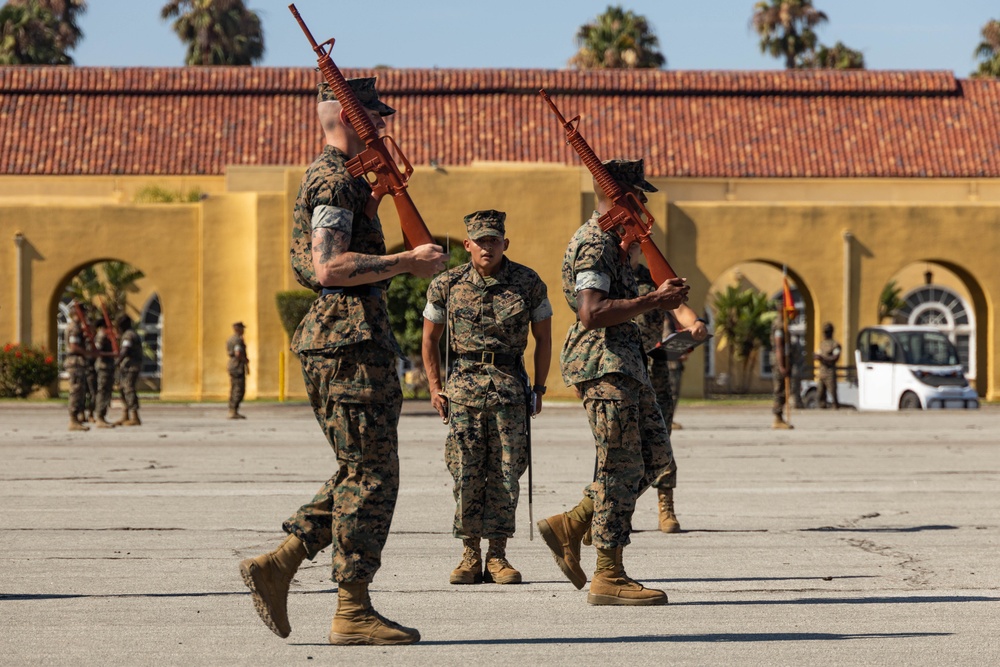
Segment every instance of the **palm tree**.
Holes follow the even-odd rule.
[[[902,299],[900,299],[901,290],[894,279],[885,285],[880,295],[878,305],[878,322],[881,323],[885,320],[893,318],[896,312],[906,304]]]
[[[597,17],[594,23],[585,24],[579,28],[576,39],[579,50],[569,61],[569,65],[577,69],[623,68],[658,68],[666,65],[666,59],[658,50],[658,41],[645,17],[625,10],[620,6],[608,6],[605,12]]]
[[[836,69],[840,70],[851,69],[865,69],[864,57],[861,52],[850,48],[838,41],[833,47],[822,45],[813,52],[802,55],[797,62],[797,67],[805,69]]]
[[[9,0],[10,5],[29,7],[36,6],[49,11],[54,18],[57,25],[56,32],[56,44],[58,48],[64,51],[75,47],[83,34],[77,23],[78,17],[86,12],[87,4],[85,0]]]
[[[784,57],[786,69],[794,69],[798,58],[815,50],[817,45],[817,37],[813,30],[816,26],[827,21],[826,14],[814,8],[811,0],[761,0],[754,5],[754,13],[751,20],[751,26],[760,37],[760,48],[762,53],[767,53],[776,58]]]
[[[128,295],[138,291],[137,281],[145,277],[144,273],[125,262],[117,261],[108,261],[85,267],[72,279],[66,289],[66,295],[80,302],[89,315],[101,312],[102,308],[106,310],[111,321],[115,321],[119,315],[124,314],[130,309],[137,314],[139,310],[127,302]],[[98,273],[98,266],[103,278]]]
[[[724,292],[715,294],[712,305],[715,316],[715,332],[718,337],[726,341],[730,368],[734,368],[734,360],[740,362],[740,382],[737,388],[738,392],[745,392],[748,385],[750,370],[759,350],[769,345],[771,323],[775,316],[773,305],[765,294],[754,290],[741,290],[735,286],[728,286]]]
[[[243,0],[171,0],[161,9],[161,17],[165,20],[177,17],[173,24],[173,29],[188,46],[185,63],[192,66],[232,65],[241,66],[253,65],[264,57],[264,38],[260,19],[257,13],[247,9]]]
[[[21,5],[9,3],[0,8],[0,65],[72,65],[72,59],[58,47],[58,28],[55,18],[51,12],[37,5]]]
[[[991,20],[980,30],[984,40],[975,49],[975,57],[981,60],[976,71],[971,76],[976,77],[1000,77],[1000,21]]]

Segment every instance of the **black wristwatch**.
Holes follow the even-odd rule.
[[[695,319],[695,322],[699,322],[705,324],[707,328],[708,324],[708,322],[705,318],[699,317]]]
[[[532,386],[532,392],[539,395],[544,395],[546,391],[547,387],[540,385]]]

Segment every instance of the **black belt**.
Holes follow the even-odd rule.
[[[383,290],[379,287],[364,285],[362,286],[356,286],[333,288],[324,287],[321,293],[323,296],[332,295],[338,295],[342,294],[348,296],[364,297],[375,296],[381,296]]]
[[[456,357],[460,359],[470,361],[497,366],[516,366],[519,362],[520,358],[513,355],[486,351],[480,352],[471,352],[457,353]]]

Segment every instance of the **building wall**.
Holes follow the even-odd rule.
[[[304,166],[233,168],[224,179],[72,177],[0,177],[0,342],[20,340],[55,347],[55,306],[68,280],[85,265],[108,259],[124,260],[146,273],[142,290],[159,294],[164,312],[162,398],[181,400],[220,399],[229,392],[223,345],[235,320],[245,321],[252,366],[247,388],[249,399],[279,396],[279,369],[285,357],[285,395],[301,399],[304,392],[299,370],[277,316],[275,293],[297,287],[287,257],[293,203]],[[848,357],[857,329],[874,323],[878,298],[884,284],[918,261],[944,265],[959,278],[976,311],[978,387],[987,398],[1000,398],[1000,372],[995,359],[999,335],[992,295],[1000,294],[999,235],[1000,187],[993,181],[919,180],[662,180],[648,206],[656,221],[653,235],[676,271],[690,281],[692,307],[704,309],[711,289],[743,262],[762,262],[778,268],[787,265],[809,308],[808,340],[818,345],[820,321],[834,321]],[[548,382],[552,396],[572,396],[559,377],[558,352],[573,316],[561,294],[560,266],[566,242],[594,207],[590,176],[578,168],[546,164],[480,164],[467,167],[417,168],[409,191],[433,234],[454,243],[466,238],[462,217],[476,209],[495,208],[508,212],[509,257],[536,269],[548,286],[553,308],[554,361]],[[195,204],[134,205],[128,194],[149,183],[184,190],[198,186],[210,196]],[[688,361],[684,395],[703,395],[703,347]],[[393,204],[384,200],[380,210],[389,248],[402,246]],[[20,248],[13,239],[18,231],[24,236]]]

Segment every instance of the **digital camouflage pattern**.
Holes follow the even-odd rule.
[[[526,348],[531,324],[552,317],[552,309],[547,297],[547,287],[534,270],[505,258],[494,275],[484,279],[469,262],[434,277],[428,288],[424,317],[437,324],[445,323],[445,312],[450,322],[451,367],[445,389],[450,401],[479,409],[485,408],[487,391],[492,387],[503,404],[525,403],[524,382],[518,367],[488,364],[457,358],[457,354],[484,351],[521,358]]]
[[[501,239],[505,237],[505,225],[506,213],[492,209],[488,209],[475,212],[464,217],[464,221],[467,231],[468,237],[473,240],[488,236],[496,237]]]
[[[245,382],[248,359],[244,337],[235,333],[226,341],[226,346],[228,359],[227,364],[227,370],[230,377],[230,391],[228,407],[234,411],[238,409],[245,395]]]
[[[377,112],[382,116],[387,116],[395,113],[394,109],[380,100],[376,87],[377,77],[359,77],[357,78],[345,79],[354,94],[363,107]],[[331,87],[325,81],[318,84],[317,103],[337,101],[336,95]]]
[[[390,328],[384,291],[378,296],[322,295],[315,301],[294,335],[291,348],[298,353],[306,386],[316,419],[335,453],[338,469],[313,498],[283,524],[284,531],[297,535],[304,543],[310,560],[325,547],[333,545],[333,580],[350,583],[370,582],[381,565],[381,554],[391,525],[399,484],[397,427],[402,403],[402,392],[396,372],[396,357],[401,353]],[[372,193],[364,179],[354,178],[346,171],[347,154],[329,144],[305,173],[295,205],[293,231],[290,253],[291,263],[300,283],[316,291],[322,291],[314,273],[311,248],[313,211],[319,205],[344,209],[353,213],[349,251],[372,255],[385,255],[386,249],[380,219],[367,217],[364,212]],[[385,288],[388,281],[373,284]]]
[[[381,552],[388,536],[398,491],[399,471],[397,430],[402,401],[402,394],[395,367],[395,358],[372,340],[348,347],[337,347],[322,355],[302,355],[303,376],[314,414],[335,454],[338,467],[336,474],[323,485],[313,499],[282,524],[285,532],[295,534],[305,544],[309,560],[327,546],[333,546],[333,580],[340,582],[371,582],[381,563]]]
[[[596,479],[583,491],[594,501],[594,513],[591,528],[594,547],[609,549],[628,545],[630,541],[631,521],[638,497],[649,487],[675,489],[677,469],[666,427],[654,394],[649,384],[621,374],[611,374],[598,379],[587,381],[579,385],[597,447]]]
[[[648,383],[645,357],[638,326],[632,321],[605,328],[586,330],[578,319],[570,326],[560,357],[562,375],[566,385],[574,385],[612,373],[623,373],[643,383]],[[638,296],[638,289],[631,267],[621,259],[618,237],[611,233],[602,231],[597,223],[597,212],[575,232],[567,248],[562,267],[562,285],[565,298],[573,312],[577,313],[576,286],[578,274],[585,271],[601,273],[610,279],[609,299],[630,299]]]
[[[519,480],[527,468],[526,425],[526,405],[524,401],[517,403],[504,403],[494,390],[485,395],[485,404],[481,409],[451,402],[449,416],[449,433],[446,441],[445,460],[454,481],[453,494],[456,502],[453,535],[459,539],[476,538],[495,539],[512,537],[515,531],[515,518],[520,489]]]
[[[818,393],[817,398],[819,407],[826,407],[828,399],[835,406],[839,407],[838,391],[836,377],[836,361],[826,362],[823,357],[828,359],[840,354],[840,345],[836,340],[824,338],[820,343],[819,350],[820,355],[817,376]]]
[[[78,415],[84,413],[86,400],[87,370],[86,358],[82,355],[71,352],[72,346],[85,347],[86,343],[81,323],[71,319],[67,324],[64,334],[66,353],[64,357],[64,368],[67,372],[69,383],[69,396],[68,407],[71,415]]]
[[[772,388],[773,392],[772,413],[779,416],[783,414],[786,401],[785,380],[778,370],[777,359],[775,352],[776,349],[784,346],[785,336],[782,326],[782,320],[780,314],[772,321],[771,338],[772,345],[769,353],[769,357],[772,370]]]
[[[292,267],[300,284],[320,293],[323,288],[316,279],[313,265],[311,239],[313,209],[322,205],[342,208],[353,213],[353,229],[348,251],[374,255],[385,255],[386,250],[382,227],[378,216],[369,219],[364,212],[371,195],[371,189],[364,179],[351,176],[346,169],[347,155],[339,149],[328,145],[305,173],[295,204],[290,255]],[[386,280],[371,285],[383,288],[383,294],[363,297],[340,294],[318,296],[293,336],[291,349],[298,354],[317,352],[370,340],[380,344],[390,356],[402,354],[390,329],[384,288],[390,283]]]
[[[661,410],[668,433],[671,432],[675,407],[675,398],[672,373],[673,363],[664,358],[649,357],[647,363],[647,372],[658,404]],[[668,316],[665,311],[654,309],[641,314],[634,320],[639,328],[643,343],[643,349],[648,352],[663,339]],[[646,265],[639,264],[633,271],[636,279],[640,296],[650,293],[657,288]]]
[[[453,533],[456,538],[505,538],[514,535],[520,478],[527,468],[526,402],[523,364],[493,364],[457,358],[460,353],[494,352],[520,360],[526,348],[531,324],[553,316],[545,285],[535,271],[504,257],[494,275],[483,277],[469,262],[435,277],[428,288],[424,317],[435,324],[449,323],[453,363],[444,392],[449,396],[449,430],[445,453],[446,463],[454,481],[453,493],[456,503]],[[482,225],[502,231],[503,219],[496,216],[466,217],[470,235],[484,236]]]
[[[601,162],[607,169],[612,178],[617,181],[620,185],[636,188],[643,191],[652,193],[659,190],[644,178],[644,159],[633,160],[621,159],[614,159]]]
[[[96,357],[84,357],[86,369],[85,398],[85,409],[88,414],[94,414],[97,401],[97,394],[98,376],[96,368]]]
[[[114,385],[115,371],[115,362],[114,357],[110,356],[113,352],[113,346],[110,338],[104,328],[98,328],[95,337],[95,347],[99,353],[106,353],[97,357],[95,364],[97,376],[97,382],[95,416],[100,419],[105,419],[111,403]]]
[[[136,387],[143,357],[141,341],[136,331],[130,328],[124,331],[120,340],[119,363],[120,375],[119,380],[121,397],[126,410],[139,410],[139,404]]]

